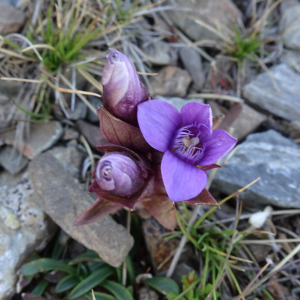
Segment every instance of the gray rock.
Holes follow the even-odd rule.
[[[155,291],[151,290],[152,289],[147,286],[143,286],[145,287],[140,288],[139,293],[139,298],[137,299],[142,300],[158,300],[159,298],[159,297],[156,293]]]
[[[270,72],[279,87],[280,94],[277,94],[276,90],[268,74],[267,73],[263,73],[257,76],[257,78],[245,86],[243,90],[244,97],[250,101],[253,104],[265,110],[278,116],[291,121],[300,119],[300,75],[283,63],[270,69]]]
[[[258,204],[273,205],[285,208],[291,208],[293,207],[300,208],[300,194],[299,190],[300,178],[300,154],[299,147],[292,141],[282,136],[275,131],[270,130],[266,132],[252,134],[247,137],[245,142],[241,144],[235,153],[217,175],[213,183],[213,187],[227,194],[230,194],[245,186],[257,178],[262,177],[259,181],[240,194],[242,200]]]
[[[76,97],[75,107],[74,111],[68,110],[68,119],[73,120],[75,120],[84,119],[87,113],[87,109],[88,111],[86,104],[81,101],[81,99],[77,98]]]
[[[63,140],[67,141],[70,140],[77,140],[79,138],[79,134],[78,131],[72,128],[66,128],[64,129]]]
[[[28,159],[11,146],[6,147],[0,151],[0,165],[11,174],[14,175],[18,173],[27,166],[28,162]]]
[[[66,171],[71,175],[76,178],[79,178],[80,169],[83,157],[83,153],[79,151],[77,147],[76,146],[71,144],[72,145],[70,145],[66,147],[62,146],[57,146],[48,151],[63,165],[65,171]]]
[[[172,0],[167,1],[167,6],[176,2],[179,9],[167,12],[168,15],[175,25],[176,25],[188,36],[192,39],[197,41],[200,40],[212,40],[221,41],[220,37],[210,30],[196,22],[193,20],[199,20],[213,27],[222,34],[222,26],[230,27],[231,23],[236,23],[241,16],[241,13],[231,0],[193,0],[195,1],[178,0],[174,1]],[[216,29],[216,22],[219,25]]]
[[[82,120],[80,120],[76,122],[76,125],[80,133],[86,138],[88,142],[92,147],[96,149],[96,146],[99,145],[106,145],[110,144],[102,137],[99,126],[96,126]]]
[[[73,223],[80,213],[92,205],[94,202],[87,192],[83,191],[80,187],[79,182],[67,173],[61,164],[49,153],[44,153],[32,160],[29,166],[29,173],[35,189],[42,197],[45,212],[69,235],[74,239],[83,244],[84,246],[97,252],[103,260],[115,267],[119,267],[127,255],[133,244],[133,239],[128,232],[123,226],[119,225],[109,216],[105,216],[91,224],[74,227]]]
[[[152,263],[153,269],[154,274],[167,270],[169,267],[171,262],[167,260],[171,252],[175,250],[178,247],[179,241],[175,239],[172,239],[167,241],[162,237],[168,230],[161,225],[157,220],[152,217],[143,220],[142,224],[146,246]]]
[[[13,6],[7,3],[0,3],[0,34],[3,35],[10,34],[8,33],[18,32],[24,24],[25,22],[25,15],[22,11],[17,9]]]
[[[297,6],[299,3],[299,1],[297,0],[284,0],[286,1],[282,1],[280,4],[280,13],[282,14],[284,13],[286,9]]]
[[[164,97],[159,95],[155,97],[156,99],[163,100],[175,106],[178,110],[179,111],[181,111],[181,108],[186,104],[192,102],[202,103],[204,102],[203,99],[198,99],[200,98],[194,99],[185,99],[177,97]]]
[[[282,39],[284,44],[287,48],[300,50],[300,3],[298,2],[294,2],[293,0],[293,3],[288,3],[290,4],[285,6],[287,7],[282,7],[282,13],[279,25],[281,34],[282,34]]]
[[[186,95],[188,87],[191,83],[192,79],[188,72],[177,67],[173,66],[168,66],[160,70],[157,76],[152,77],[150,81],[153,91],[153,95],[171,96],[178,97],[183,97]]]
[[[287,130],[288,130],[289,133],[291,138],[294,139],[300,139],[300,121],[294,121],[290,123]]]
[[[51,236],[55,231],[55,224],[43,213],[42,206],[42,202],[38,195],[34,192],[27,172],[20,174],[17,176],[13,176],[3,171],[0,175],[0,299],[5,300],[10,299],[15,292],[15,287],[17,280],[17,270],[33,251],[42,250],[46,245]]]
[[[300,73],[300,50],[287,50],[281,57],[281,61],[286,64],[291,68]]]
[[[254,130],[258,128],[261,123],[267,120],[267,118],[265,115],[258,112],[246,104],[243,104],[241,112],[230,126],[231,127],[233,131],[232,133],[234,137],[240,140],[247,136],[248,134],[253,132]]]
[[[7,96],[9,98],[10,98],[17,95],[23,83],[15,81],[10,81],[0,80],[0,93]]]
[[[0,3],[7,3],[15,7],[19,5],[19,4],[23,1],[25,0],[0,0]]]
[[[161,41],[160,41],[153,43],[149,44],[147,43],[145,47],[142,47],[143,52],[148,56],[151,58],[151,63],[159,65],[167,65],[171,63],[172,57],[170,53],[170,49],[171,49],[170,45],[168,43]]]
[[[49,149],[51,147],[59,140],[63,133],[63,129],[60,123],[56,121],[49,121],[51,122],[37,123],[32,123],[30,126],[30,137],[25,137],[23,145],[15,145],[15,131],[11,131],[1,134],[1,137],[5,142],[7,144],[16,146],[21,153],[28,158],[31,159],[38,155],[45,150]]]
[[[92,104],[95,109],[99,109],[102,104],[102,101],[97,97],[93,96],[89,98],[89,102]],[[88,113],[87,117],[88,121],[92,122],[93,123],[99,122],[99,118],[94,112],[89,109],[88,108]]]
[[[202,67],[202,63],[201,58],[198,52],[192,48],[188,48],[184,47],[179,49],[179,54],[181,59],[183,63],[185,68],[189,73],[190,74],[197,89],[197,92],[201,90],[205,81],[205,76]]]

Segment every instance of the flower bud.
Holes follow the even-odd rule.
[[[131,158],[125,154],[118,152],[109,152],[102,157],[97,165],[95,173],[95,179],[97,183],[102,189],[107,191],[111,194],[120,197],[130,197],[140,190],[144,183],[144,179],[140,169],[136,162]]]
[[[151,98],[143,84],[142,84],[136,71],[127,57],[119,51],[112,49],[112,52],[107,54],[107,61],[102,75],[103,95],[103,99],[104,107],[114,116],[132,125],[137,125],[137,105]]]

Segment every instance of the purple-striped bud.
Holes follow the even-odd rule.
[[[144,178],[139,167],[135,161],[127,155],[119,152],[109,152],[102,157],[97,165],[95,173],[95,179],[97,183],[102,189],[107,191],[111,194],[115,196],[122,197],[131,197],[140,190],[144,183]]]
[[[112,49],[112,52],[107,54],[107,61],[102,75],[103,95],[103,100],[104,106],[111,114],[127,123],[134,125],[137,125],[137,105],[151,98],[143,84],[142,84],[136,71],[127,57],[119,51]]]

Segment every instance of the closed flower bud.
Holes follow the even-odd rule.
[[[95,173],[95,179],[97,183],[102,189],[107,191],[111,194],[115,196],[122,197],[131,197],[140,190],[144,183],[144,179],[140,169],[136,162],[131,158],[125,154],[118,152],[109,152],[102,157],[97,165]]]
[[[137,125],[137,105],[151,98],[143,84],[142,84],[136,71],[127,57],[119,51],[113,49],[110,53],[107,54],[107,61],[102,75],[103,95],[103,99],[104,107],[114,116],[132,125]]]

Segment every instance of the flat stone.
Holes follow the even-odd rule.
[[[96,146],[99,145],[107,145],[111,144],[109,143],[102,137],[99,126],[96,126],[82,120],[80,120],[76,122],[76,125],[78,129],[81,133],[86,138],[88,142],[92,147],[96,149]]]
[[[0,299],[5,300],[10,299],[16,292],[15,288],[17,280],[17,272],[20,267],[32,252],[40,250],[44,248],[54,232],[56,227],[52,221],[45,215],[42,209],[42,202],[40,198],[33,189],[28,173],[24,172],[16,176],[14,176],[6,172],[1,172],[0,175]]]
[[[145,238],[147,248],[150,254],[151,259],[155,274],[158,272],[168,269],[171,263],[171,260],[169,260],[164,263],[164,260],[168,258],[171,252],[177,248],[179,241],[175,239],[173,239],[166,241],[162,238],[162,234],[163,234],[169,231],[165,228],[160,224],[159,224],[157,220],[151,217],[143,221],[143,230]]]
[[[184,48],[180,48],[179,53],[181,59],[183,63],[185,68],[189,73],[191,76],[195,86],[196,86],[197,91],[201,90],[203,86],[205,81],[205,77],[202,66],[202,61],[200,56],[198,52],[192,48],[182,47]]]
[[[11,98],[17,95],[22,85],[22,83],[17,81],[12,81],[0,80],[0,93],[7,96],[9,98]]]
[[[75,139],[76,141],[79,137],[79,135],[78,131],[72,128],[66,128],[64,129],[63,140],[65,140],[66,141]]]
[[[300,50],[287,50],[281,57],[281,61],[297,72],[300,73]]]
[[[27,166],[28,162],[28,159],[11,146],[7,146],[3,149],[1,149],[0,154],[0,165],[11,174],[14,175],[18,173]]]
[[[16,7],[17,6],[23,1],[24,3],[24,0],[0,0],[0,3],[7,3],[11,5]]]
[[[59,140],[63,133],[63,129],[60,123],[56,121],[48,121],[50,122],[38,123],[32,123],[30,126],[30,136],[28,137],[25,136],[24,145],[15,145],[15,131],[11,131],[1,134],[1,138],[3,138],[6,144],[13,145],[18,148],[19,151],[25,156],[30,159],[34,158],[42,152],[50,148]]]
[[[8,33],[18,32],[24,24],[26,19],[25,15],[22,11],[7,3],[1,3],[0,1],[0,34],[3,35],[10,34]]]
[[[102,104],[102,101],[97,97],[93,96],[89,98],[89,102],[91,103],[96,110],[99,109]],[[99,118],[92,110],[88,109],[88,112],[87,117],[88,121],[89,121],[93,123],[99,122]]]
[[[29,166],[29,173],[35,190],[41,195],[45,212],[70,236],[88,248],[97,252],[104,261],[113,266],[117,267],[121,265],[127,255],[133,244],[133,239],[126,229],[122,226],[118,224],[109,216],[105,216],[91,224],[80,226],[73,226],[73,223],[80,213],[89,207],[94,203],[93,199],[86,192],[82,190],[78,181],[65,171],[63,165],[49,153],[46,152],[33,159]]]
[[[300,208],[300,193],[299,189],[300,179],[300,148],[291,140],[282,136],[274,130],[270,130],[262,133],[255,133],[248,136],[245,142],[240,145],[235,153],[217,175],[214,180],[212,187],[226,194],[230,194],[245,186],[257,178],[262,177],[259,181],[240,194],[240,199],[258,205],[273,205],[285,208]]]
[[[263,122],[267,120],[267,116],[258,112],[246,104],[244,104],[243,103],[241,112],[230,126],[232,128],[232,132],[233,136],[239,140],[243,139],[244,138],[249,134],[256,130],[262,122]]]
[[[192,79],[188,72],[177,67],[173,66],[168,66],[160,70],[157,76],[153,76],[150,81],[153,91],[153,95],[171,96],[178,97],[183,97],[187,94],[187,90],[192,80]]]
[[[174,1],[170,0],[165,3],[171,6],[175,1],[177,9],[166,12],[174,24],[178,26],[187,36],[196,41],[203,40],[214,40],[218,41],[222,40],[220,37],[210,30],[194,21],[196,20],[200,20],[204,23],[213,27],[222,34],[222,27],[224,26],[228,28],[237,21],[241,17],[241,13],[231,0],[195,0],[193,1],[179,0]],[[216,22],[220,26],[216,27]]]
[[[281,9],[282,11],[281,18],[279,24],[280,31],[282,36],[283,43],[286,47],[291,49],[300,50],[300,3],[297,1],[293,1],[293,3],[290,3]]]
[[[167,43],[162,41],[158,41],[158,42],[151,43],[147,43],[146,46],[142,47],[143,52],[148,56],[151,58],[150,62],[154,64],[161,65],[167,65],[171,63],[172,58],[171,53],[170,54],[171,49],[170,45]]]
[[[88,110],[86,104],[82,102],[82,100],[78,98],[77,98],[75,103],[75,107],[74,111],[68,110],[68,119],[72,120],[76,120],[83,119],[86,117],[87,111]]]
[[[151,288],[147,286],[146,286],[139,288],[139,298],[137,299],[142,300],[159,300],[159,297],[154,290],[151,290]]]
[[[257,76],[258,77],[245,86],[243,90],[244,97],[247,99],[253,104],[279,117],[292,121],[300,119],[300,74],[299,74],[284,64],[280,64],[270,69],[270,72],[279,87],[280,94],[277,94],[276,90],[268,74],[267,73],[263,73]]]
[[[62,146],[57,146],[48,151],[63,165],[65,171],[66,171],[71,175],[76,178],[79,178],[80,172],[80,168],[82,163],[83,157],[83,152],[79,151],[75,143],[75,145],[72,144],[66,147]]]
[[[181,108],[186,104],[191,102],[204,103],[204,100],[202,99],[197,98],[193,99],[185,99],[177,97],[165,97],[158,95],[155,98],[159,100],[162,100],[167,102],[175,106],[178,110],[179,111],[181,111]]]
[[[290,123],[287,130],[289,133],[291,138],[294,139],[300,139],[300,121],[294,121]]]

